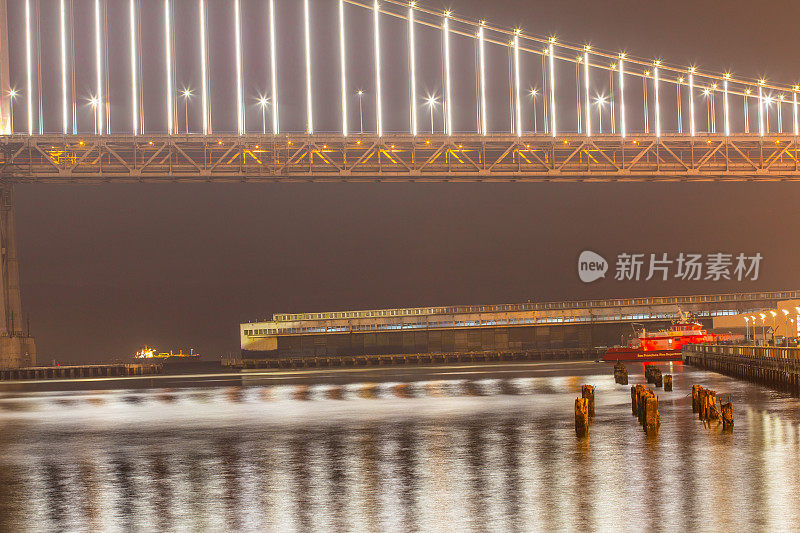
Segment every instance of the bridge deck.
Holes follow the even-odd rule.
[[[576,134],[553,137],[543,134],[516,136],[504,134],[481,135],[469,133],[447,136],[440,134],[429,135],[387,134],[380,138],[374,135],[304,134],[262,135],[258,134],[168,135],[0,135],[0,179],[10,182],[251,182],[332,181],[365,182],[600,181],[800,181],[799,138],[788,134],[752,135],[666,135],[659,137],[645,134],[584,136]]]

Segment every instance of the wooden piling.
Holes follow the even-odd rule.
[[[590,418],[594,418],[595,414],[595,391],[593,386],[589,385],[582,385],[582,398],[587,399],[588,401],[588,413]]]
[[[698,385],[692,385],[692,405],[693,413],[699,413],[699,392],[702,387]]]
[[[663,387],[665,392],[671,392],[673,389],[673,379],[672,375],[665,375],[664,378],[664,383]]]
[[[658,399],[654,394],[646,399],[646,414],[644,424],[645,432],[649,435],[657,433],[660,427],[660,415],[658,407]]]
[[[730,401],[721,405],[721,413],[723,426],[723,430],[732,430],[734,425],[734,421],[732,407],[732,401]]]
[[[575,403],[575,427],[576,435],[580,438],[588,435],[589,421],[589,400],[585,398],[576,398]]]
[[[663,381],[661,370],[657,369],[654,372],[654,385],[657,387],[662,387]]]
[[[719,420],[721,417],[717,404],[716,391],[707,391],[707,413],[706,411],[707,420]]]
[[[614,376],[616,384],[628,385],[628,373],[626,368],[622,362],[617,362],[614,367]]]

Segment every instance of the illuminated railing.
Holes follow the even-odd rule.
[[[509,327],[527,325],[563,325],[589,323],[642,321],[667,321],[675,319],[675,313],[671,312],[655,313],[596,315],[527,317],[485,320],[480,319],[470,320],[433,321],[416,323],[400,322],[363,324],[355,323],[339,325],[317,326],[283,326],[248,329],[243,330],[244,335],[250,337],[287,335],[365,332],[379,331],[456,329],[461,328],[480,328],[496,326]],[[701,311],[695,314],[701,318],[735,315],[740,311],[724,309],[723,310]]]
[[[796,347],[764,346],[727,345],[705,344],[697,344],[695,345],[687,345],[682,349],[688,353],[716,355],[721,355],[733,357],[754,358],[761,358],[766,357],[776,359],[791,360],[795,361],[800,359],[800,348]]]
[[[584,300],[557,302],[546,302],[511,304],[455,306],[349,311],[289,314],[273,314],[273,322],[293,322],[300,321],[400,317],[427,315],[449,315],[485,313],[566,310],[601,309],[615,307],[648,307],[660,305],[716,304],[755,301],[774,301],[800,298],[800,291],[779,291],[771,292],[737,293],[685,296],[595,300]]]

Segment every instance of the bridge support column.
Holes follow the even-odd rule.
[[[34,366],[36,361],[35,339],[23,331],[23,325],[15,229],[13,186],[7,183],[0,183],[0,368],[16,368]]]

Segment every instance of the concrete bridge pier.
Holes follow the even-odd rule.
[[[24,332],[20,290],[15,229],[13,186],[8,183],[0,183],[0,368],[18,368],[36,365],[36,352],[34,338]]]

